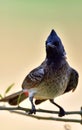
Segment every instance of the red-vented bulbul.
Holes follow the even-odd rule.
[[[77,71],[69,66],[68,62],[66,60],[66,53],[63,45],[61,41],[61,40],[57,34],[54,30],[52,30],[46,41],[45,45],[46,47],[46,57],[42,64],[38,67],[32,70],[26,77],[23,82],[22,87],[22,91],[15,93],[0,100],[0,101],[7,102],[11,105],[17,105],[18,101],[19,95],[21,95],[20,97],[20,101],[18,102],[21,102],[28,97],[32,105],[32,108],[30,112],[28,113],[30,114],[34,113],[35,115],[36,111],[35,106],[33,102],[33,98],[35,98],[36,99],[35,104],[38,104],[44,101],[49,100],[50,100],[50,102],[54,104],[60,109],[59,114],[59,116],[64,116],[65,114],[65,112],[63,108],[54,102],[54,98],[72,90],[73,92],[76,88],[78,83],[78,76],[79,78]]]

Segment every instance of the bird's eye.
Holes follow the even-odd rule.
[[[59,42],[54,42],[55,47],[56,46],[59,46]]]

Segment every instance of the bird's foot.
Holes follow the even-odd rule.
[[[59,115],[57,116],[61,117],[65,115],[65,110],[62,108],[60,108]]]
[[[29,114],[36,114],[36,110],[34,106],[28,113]]]

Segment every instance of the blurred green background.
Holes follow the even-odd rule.
[[[80,0],[68,0],[70,1],[62,0],[40,0],[42,1],[34,0],[0,0],[0,87],[0,93],[4,92],[7,86],[14,82],[15,82],[15,86],[13,90],[11,91],[16,91],[21,89],[21,85],[24,78],[29,72],[31,70],[36,67],[44,60],[45,56],[45,41],[51,30],[51,29],[55,29],[55,30],[61,38],[64,45],[67,53],[67,57],[70,65],[77,69],[79,73],[80,77],[79,83],[76,92],[67,94],[63,96],[56,99],[56,101],[60,104],[67,110],[79,110],[81,105],[82,91],[81,85],[82,77],[82,67],[81,69],[82,63],[82,42],[81,44],[82,38],[82,1]],[[11,130],[18,129],[22,130],[24,129],[28,129],[32,130],[37,129],[42,130],[46,129],[48,130],[52,128],[52,130],[54,129],[58,129],[63,130],[64,128],[65,123],[61,123],[55,122],[44,121],[40,121],[33,119],[13,114],[14,115],[7,113],[9,112],[0,112],[1,116],[0,116],[2,124],[1,126],[0,124],[0,129],[8,130],[13,129]],[[56,109],[55,107],[46,102],[39,106],[41,109],[41,107],[46,109],[50,107],[51,110],[51,108]],[[74,129],[82,129],[80,126],[81,125],[73,124],[70,126]],[[25,102],[26,105],[27,107],[28,102]],[[17,125],[12,125],[15,124]]]

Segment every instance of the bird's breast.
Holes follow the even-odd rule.
[[[53,69],[49,70],[44,79],[40,84],[38,87],[38,90],[36,95],[35,96],[36,98],[45,99],[52,99],[58,96],[63,94],[66,89],[67,85],[69,81],[70,75],[70,67],[64,67],[66,68],[62,67],[61,69],[55,70]]]

